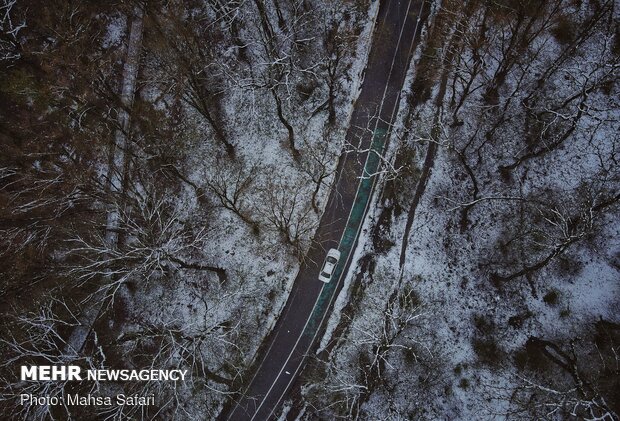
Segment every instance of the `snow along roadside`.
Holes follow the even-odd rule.
[[[350,89],[351,94],[348,101],[349,105],[346,116],[346,127],[348,127],[352,117],[354,106],[360,94],[364,74],[368,61],[370,51],[372,35],[376,24],[379,8],[379,1],[371,3],[368,13],[368,19],[358,39],[356,52],[352,67],[352,74],[357,75],[353,79],[352,85]],[[284,287],[285,291],[284,298],[280,301],[278,310],[272,312],[268,319],[265,338],[272,332],[272,331],[287,302],[295,280],[299,272],[299,267],[294,276],[290,276]],[[255,351],[253,358],[249,363],[250,365],[254,363],[258,355]],[[323,207],[319,220],[324,212]],[[325,199],[324,205],[328,202]],[[332,182],[334,177],[332,173]]]
[[[369,239],[372,234],[372,230],[378,215],[378,211],[382,209],[380,202],[381,195],[375,193],[378,191],[382,191],[389,173],[382,173],[371,194],[371,203],[360,232],[352,260],[351,268],[345,278],[343,286],[336,299],[323,336],[316,352],[318,354],[327,348],[340,322],[343,311],[350,299],[352,283],[359,271],[358,263],[370,243]],[[436,10],[434,6],[430,12],[426,22],[420,32],[420,38],[411,59],[403,85],[398,106],[395,111],[396,117],[391,130],[387,148],[384,154],[386,162],[393,163],[400,145],[401,136],[405,128],[405,122],[409,109],[408,100],[412,93],[409,88],[412,84],[416,74],[416,69],[413,64],[421,57],[423,47],[427,40],[429,23],[433,21]]]

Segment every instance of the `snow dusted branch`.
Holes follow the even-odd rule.
[[[30,404],[21,405],[18,401],[20,394],[31,394],[35,396],[55,397],[64,395],[70,391],[66,389],[68,381],[19,381],[20,376],[17,371],[21,365],[52,365],[57,366],[78,365],[88,369],[100,369],[105,361],[105,356],[95,337],[95,350],[94,355],[86,357],[67,349],[67,344],[61,330],[74,328],[79,322],[73,306],[62,299],[51,298],[42,304],[38,311],[17,316],[14,320],[6,320],[4,328],[7,334],[0,338],[0,346],[4,348],[3,361],[0,366],[3,372],[10,373],[3,381],[0,391],[0,402],[10,403],[4,407],[11,408],[15,416],[23,419],[44,420],[51,416],[50,406]],[[93,393],[101,387],[97,381],[79,383],[83,393]]]
[[[13,10],[18,0],[3,0],[0,6],[0,62],[9,62],[17,60],[21,57],[20,46],[18,39],[19,33],[26,25],[25,19],[20,21],[14,15]]]
[[[112,247],[103,234],[95,234],[88,237],[79,235],[70,241],[70,253],[78,259],[67,269],[67,273],[80,284],[95,280],[103,281],[91,298],[111,304],[120,288],[127,283],[150,279],[176,268],[203,269],[211,270],[221,275],[219,268],[203,265],[195,265],[187,262],[187,258],[200,250],[206,237],[206,228],[194,232],[186,228],[179,209],[170,205],[166,199],[161,198],[153,200],[148,198],[137,198],[131,202],[133,206],[117,207],[118,222],[119,230],[115,233],[124,237],[124,243],[118,247]]]
[[[478,198],[474,200],[467,202],[462,202],[451,198],[446,196],[437,196],[437,198],[444,200],[456,206],[448,209],[449,212],[464,208],[470,208],[477,204],[482,202],[493,201],[524,201],[529,200],[522,197],[514,196],[499,196],[489,196]]]

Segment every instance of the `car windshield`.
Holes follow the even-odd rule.
[[[321,276],[325,277],[329,277],[330,275],[329,273],[323,272],[322,271]]]
[[[338,261],[334,258],[335,257],[330,256],[326,259],[327,261],[327,262],[333,265]]]

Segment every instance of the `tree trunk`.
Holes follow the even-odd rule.
[[[288,132],[288,142],[293,158],[298,162],[300,158],[300,153],[297,149],[295,145],[295,140],[293,127],[289,123],[284,116],[282,108],[281,100],[277,92],[277,88],[273,87],[271,90],[276,103],[278,117],[281,122],[286,128]]]

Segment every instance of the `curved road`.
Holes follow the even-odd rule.
[[[305,364],[305,357],[310,351],[325,321],[350,265],[357,238],[368,206],[375,179],[374,175],[380,163],[379,155],[384,150],[390,125],[395,116],[407,68],[423,22],[427,18],[429,5],[427,0],[386,0],[381,2],[372,45],[361,91],[355,106],[346,139],[354,147],[340,157],[337,173],[327,205],[312,245],[301,267],[286,305],[273,331],[260,351],[262,355],[254,365],[254,374],[241,395],[237,395],[220,416],[221,420],[267,420],[273,417]],[[327,285],[318,280],[318,274],[328,249],[333,247],[340,250],[342,255],[331,282]]]

